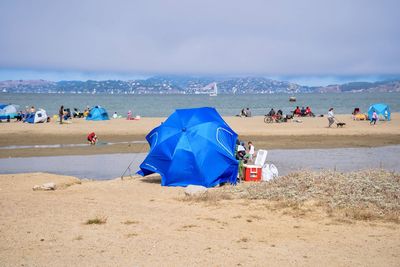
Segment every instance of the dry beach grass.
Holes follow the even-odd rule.
[[[274,207],[292,207],[296,208],[309,207],[311,202],[314,206],[323,208],[329,216],[335,215],[342,216],[353,219],[368,220],[380,219],[400,223],[400,174],[395,173],[382,170],[366,170],[356,172],[346,173],[332,172],[334,171],[314,172],[306,171],[293,173],[268,182],[258,183],[243,183],[237,186],[225,187],[221,188],[224,194],[231,193],[233,197],[245,199],[262,199],[274,202]]]

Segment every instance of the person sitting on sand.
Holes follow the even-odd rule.
[[[250,110],[247,106],[246,111],[246,117],[251,117],[252,115]]]
[[[243,117],[247,117],[247,114],[245,109],[244,107],[241,111],[240,116]]]
[[[114,112],[113,117],[112,115],[113,119],[117,119],[118,117],[118,116],[117,112]]]
[[[293,116],[300,116],[301,115],[301,111],[298,105],[295,110],[293,112]]]
[[[306,116],[306,110],[304,106],[302,107],[300,113],[301,111],[301,115],[302,117]]]
[[[87,139],[90,145],[95,145],[98,139],[96,134],[93,132],[91,132],[87,137]]]
[[[306,109],[306,116],[315,117],[315,116],[310,107],[307,106]]]
[[[268,116],[274,116],[276,114],[274,108],[271,108],[270,112],[269,110]]]
[[[89,108],[85,108],[84,112],[83,113],[83,117],[87,117],[89,113]]]

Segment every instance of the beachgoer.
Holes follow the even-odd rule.
[[[246,108],[246,117],[251,117],[252,116],[251,112],[249,108]]]
[[[86,117],[88,116],[89,112],[89,108],[85,108],[84,113],[83,111],[83,116]]]
[[[247,117],[247,114],[245,109],[244,107],[241,111],[241,112],[240,116],[243,117]]]
[[[117,112],[114,112],[113,117],[113,119],[117,119],[118,117],[118,116]]]
[[[87,137],[87,139],[89,143],[89,144],[94,145],[96,144],[97,140],[98,139],[96,134],[93,132],[91,132]]]
[[[59,121],[61,125],[62,123],[62,122],[64,114],[64,107],[62,104],[59,110]]]
[[[301,111],[298,105],[295,110],[293,112],[293,116],[296,116],[294,115],[299,116],[301,115]]]
[[[35,113],[35,111],[36,111],[34,106],[31,106],[30,111],[30,113]]]
[[[303,107],[305,106],[303,106],[300,112],[301,112],[301,116],[306,116],[306,109]]]
[[[268,114],[268,116],[274,116],[276,114],[274,109],[272,107]]]
[[[248,151],[249,156],[249,160],[252,161],[253,161],[253,156],[255,152],[255,150],[254,146],[250,140],[248,143],[248,147],[249,153]]]
[[[329,127],[328,125],[329,129],[334,122],[335,118],[333,111],[333,108],[330,108],[328,112],[328,113],[327,117],[329,122]]]
[[[378,116],[375,110],[373,113],[370,121],[370,125],[373,123],[375,125],[378,119]]]
[[[131,120],[132,118],[132,113],[130,109],[127,114],[127,120]]]

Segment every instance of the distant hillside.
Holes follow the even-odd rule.
[[[42,80],[16,80],[0,81],[0,92],[27,93],[58,93],[95,94],[99,93],[106,94],[206,94],[210,93],[210,84],[216,83],[218,88],[218,94],[264,94],[285,93],[289,94],[302,93],[311,93],[315,92],[319,93],[338,92],[400,92],[400,81],[383,81],[371,83],[369,82],[354,82],[338,85],[332,85],[321,87],[315,87],[303,86],[285,81],[279,81],[261,77],[230,78],[212,77],[176,76],[155,76],[147,79],[126,81],[116,80],[96,81],[92,80],[84,81],[63,81],[57,82]]]

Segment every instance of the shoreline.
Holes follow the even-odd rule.
[[[56,148],[26,148],[0,149],[0,158],[21,157],[61,156],[64,155],[91,155],[106,154],[129,153],[144,153],[148,152],[149,148],[144,136],[139,137],[121,136],[106,136],[102,138],[108,142],[117,144],[103,144],[101,140],[97,146],[90,146],[81,141],[82,137],[78,135],[66,137],[60,136],[49,136],[43,135],[32,139],[28,142],[22,142],[18,144],[19,146],[50,145],[62,145]],[[349,136],[343,135],[336,136],[326,135],[296,136],[240,136],[240,140],[251,140],[257,149],[316,149],[374,147],[380,147],[400,144],[400,135],[394,134],[382,135],[378,138],[374,135]],[[20,135],[16,135],[9,139],[15,146],[14,139],[19,139]],[[126,143],[133,141],[145,141],[142,143]],[[62,142],[56,143],[62,138]],[[64,143],[67,147],[61,147]],[[67,145],[74,144],[78,146],[74,146]]]
[[[10,123],[0,123],[0,147],[19,146],[77,144],[86,144],[86,135],[93,131],[99,136],[99,145],[88,146],[50,148],[0,149],[0,158],[67,155],[88,155],[103,154],[147,152],[149,148],[145,138],[148,132],[162,123],[166,118],[142,118],[141,120],[131,121],[120,119],[93,122],[82,119],[73,119],[71,123],[61,125],[55,122],[42,124]],[[370,126],[368,121],[353,121],[350,115],[337,115],[337,120],[347,124],[342,128],[327,128],[327,121],[326,117],[302,118],[297,118],[298,122],[277,123],[265,124],[263,115],[249,118],[231,117],[223,117],[229,126],[239,135],[239,139],[245,141],[252,141],[257,149],[290,149],[323,148],[370,147],[375,147],[400,144],[400,113],[393,113],[391,122],[381,121],[375,126]],[[145,143],[135,144],[125,143],[124,142],[140,141]],[[111,145],[103,145],[106,143],[118,143]]]

